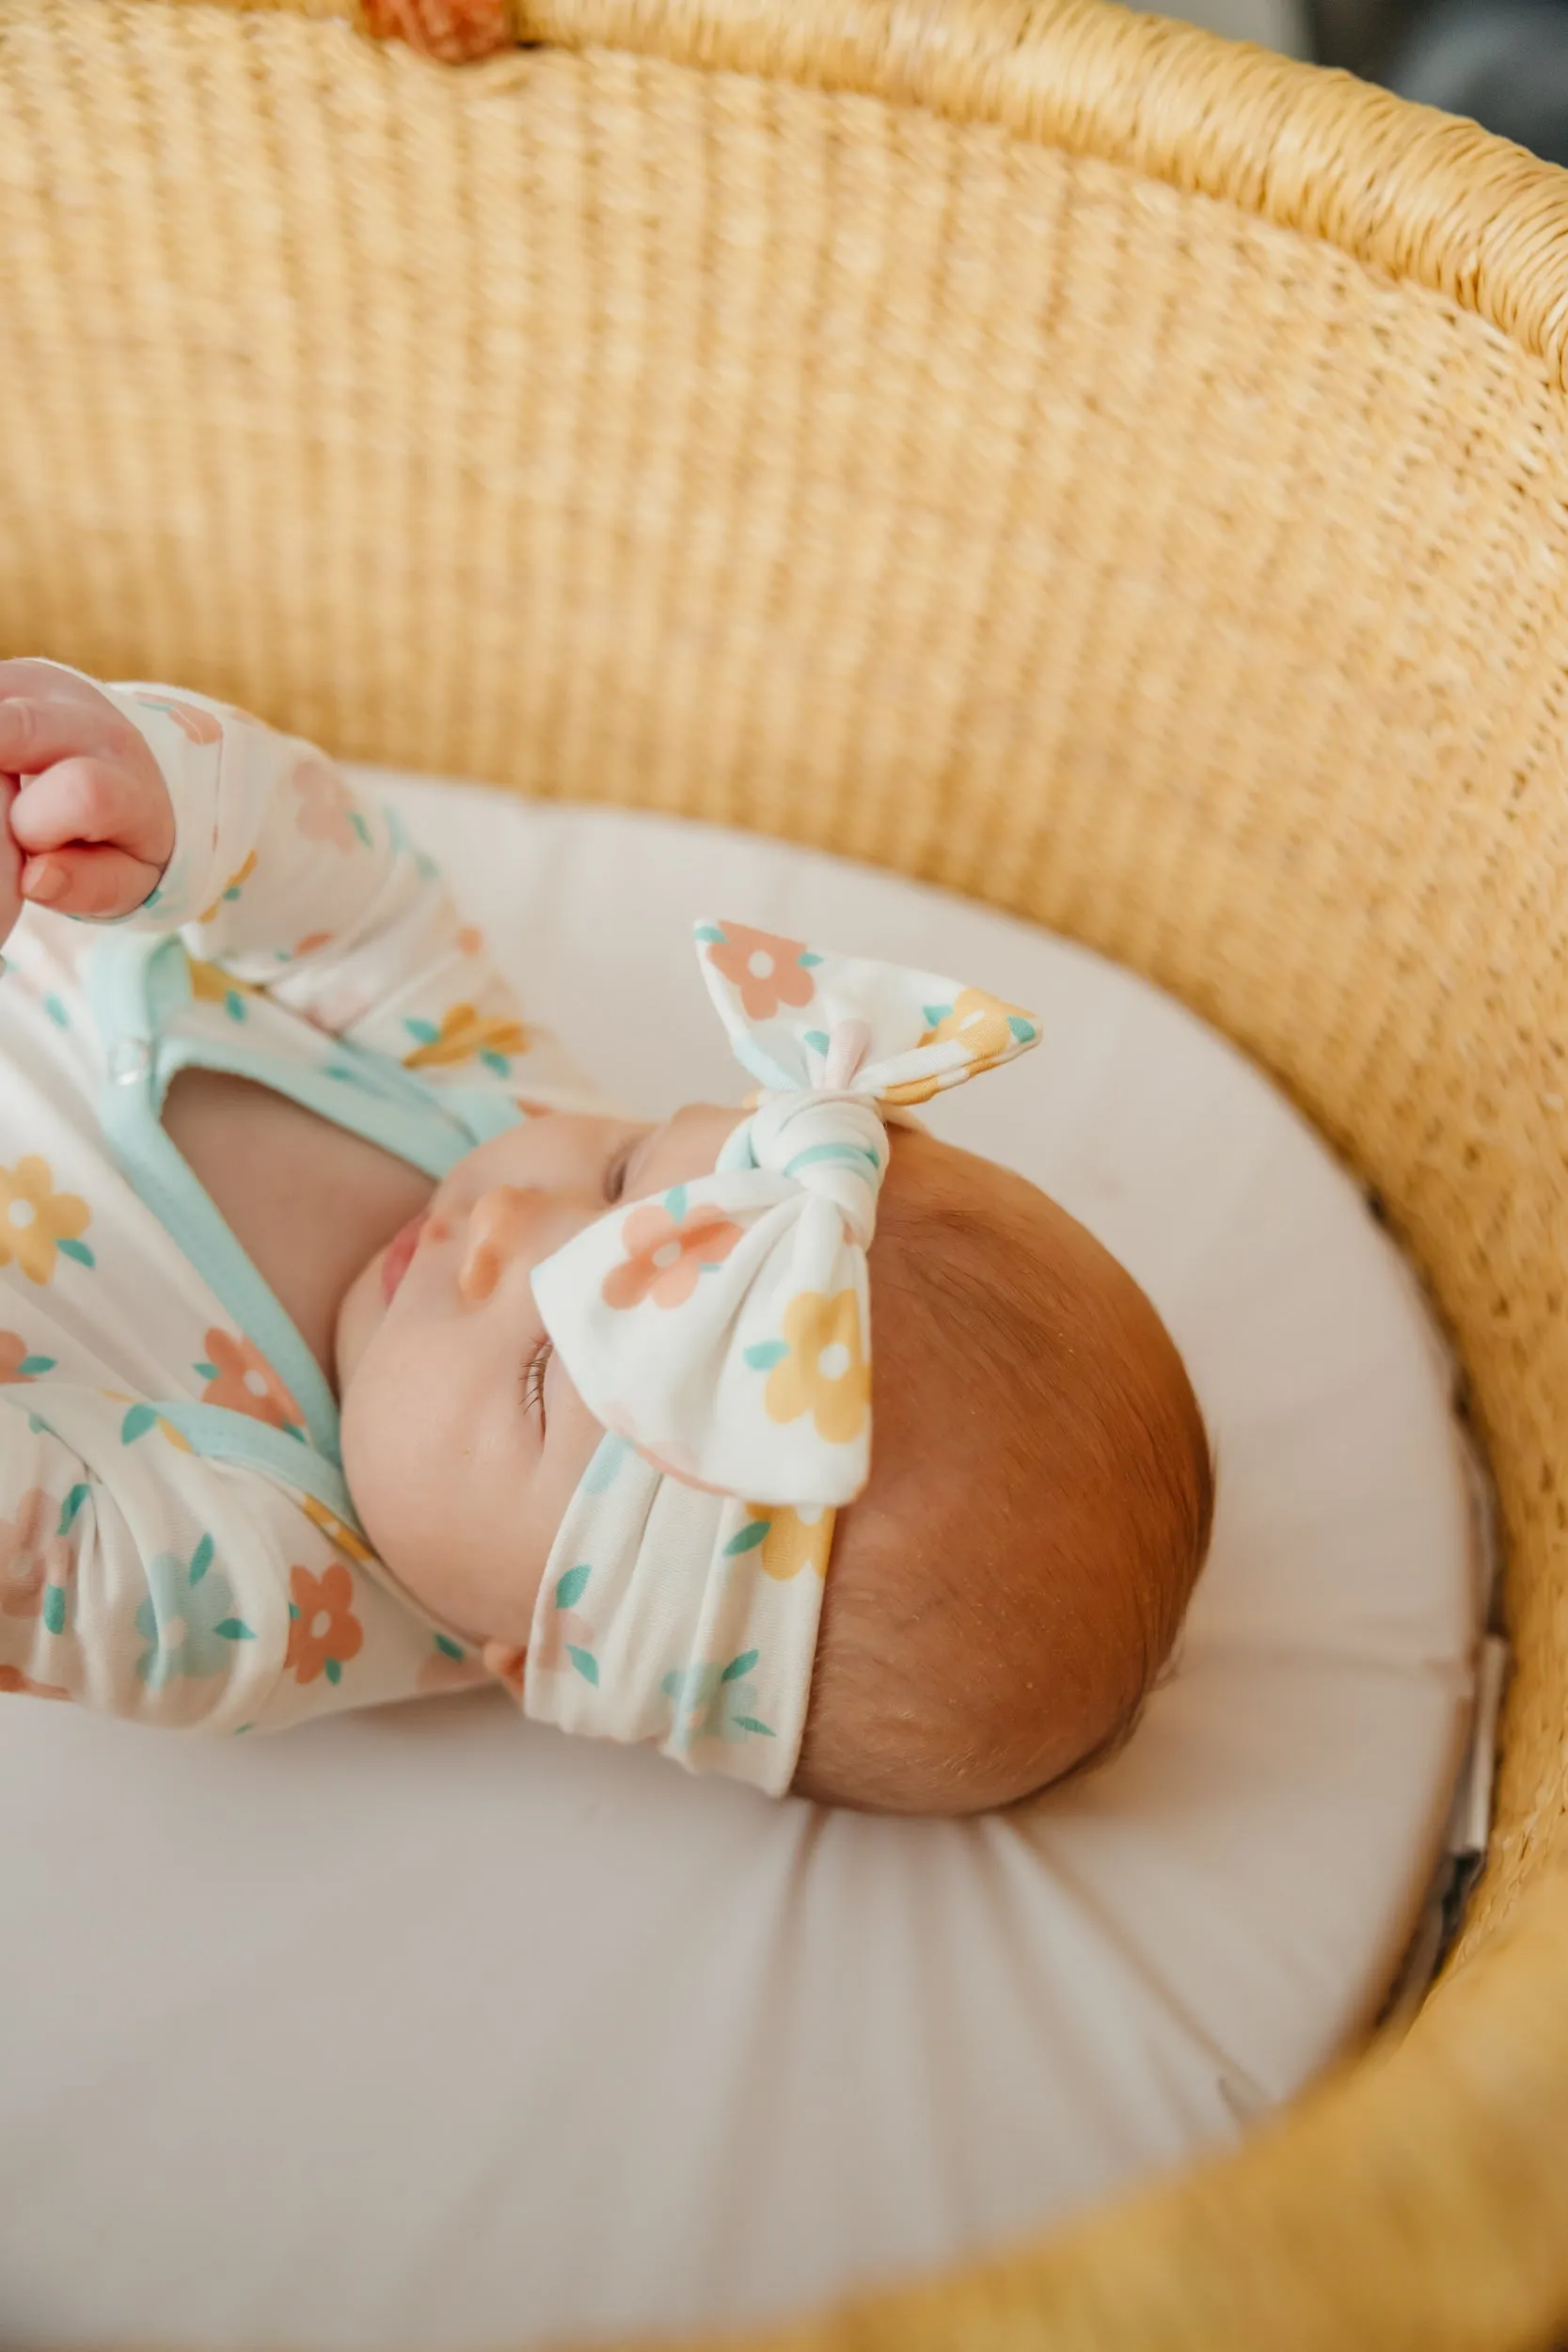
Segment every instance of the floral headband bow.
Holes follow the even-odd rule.
[[[763,1090],[727,1140],[713,1173],[601,1217],[534,1270],[534,1295],[565,1370],[607,1436],[562,1521],[537,1602],[523,1692],[528,1713],[594,1736],[654,1741],[695,1769],[720,1769],[782,1794],[792,1778],[804,1720],[833,1511],[861,1492],[870,1472],[871,1361],[867,1260],[890,1151],[885,1118],[1014,1057],[1038,1041],[1037,1023],[1014,1007],[931,974],[832,955],[736,924],[702,923],[695,933],[703,974],[737,1057]]]

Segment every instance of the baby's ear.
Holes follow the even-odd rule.
[[[482,1653],[482,1662],[485,1670],[516,1696],[521,1697],[527,1653],[525,1649],[492,1640],[484,1644]]]

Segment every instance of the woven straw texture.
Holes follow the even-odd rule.
[[[1085,939],[1180,993],[1275,1073],[1387,1203],[1462,1347],[1503,1502],[1517,1668],[1506,1709],[1497,1847],[1458,1957],[1400,2046],[1375,2050],[1240,2152],[1034,2247],[767,2337],[776,2352],[1509,2351],[1568,2330],[1568,179],[1482,135],[1349,83],[1085,0],[519,0],[506,55],[447,68],[308,9],[0,0],[0,647],[198,684],[357,755],[698,816],[800,838],[941,882]],[[438,0],[451,38],[482,48],[493,0]],[[437,0],[380,0],[368,23],[419,35]]]

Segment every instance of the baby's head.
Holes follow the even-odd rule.
[[[1124,1268],[1061,1208],[1022,1177],[915,1132],[896,1133],[870,1257],[874,1325],[872,1472],[864,1493],[839,1514],[796,1788],[824,1801],[907,1812],[956,1815],[1010,1803],[1113,1751],[1126,1736],[1172,1645],[1207,1549],[1213,1491],[1205,1428],[1180,1358],[1150,1304]]]
[[[1206,1549],[1212,1487],[1203,1425],[1177,1350],[1132,1279],[1067,1214],[1025,1180],[912,1130],[896,1128],[869,1257],[874,1339],[871,1479],[835,1525],[796,1789],[827,1802],[909,1812],[964,1813],[1021,1798],[1117,1744],[1168,1652]],[[420,1226],[369,1264],[346,1298],[338,1334],[345,1466],[365,1529],[389,1570],[432,1614],[471,1642],[524,1653],[555,1535],[603,1436],[549,1344],[531,1280],[535,1267],[619,1200],[662,1194],[709,1173],[739,1114],[693,1105],[661,1125],[563,1116],[538,1118],[475,1150],[441,1184]]]
[[[1107,1752],[1126,1734],[1172,1643],[1207,1547],[1212,1494],[1204,1428],[1178,1354],[1133,1280],[1073,1219],[1025,1181],[904,1125],[910,1104],[989,1071],[1036,1042],[1031,1016],[933,975],[836,958],[737,926],[698,928],[705,980],[739,1058],[766,1087],[752,1115],[691,1105],[662,1125],[546,1114],[479,1147],[437,1188],[425,1217],[366,1267],[345,1300],[337,1333],[344,1468],[367,1533],[388,1568],[441,1626],[478,1645],[535,1716],[831,1802],[907,1812],[961,1813],[1015,1801]]]

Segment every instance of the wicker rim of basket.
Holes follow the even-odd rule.
[[[992,124],[1031,141],[1128,167],[1175,188],[1234,203],[1277,226],[1325,241],[1361,263],[1439,294],[1482,318],[1544,364],[1552,384],[1568,389],[1568,173],[1467,121],[1406,103],[1373,86],[1168,19],[1086,0],[229,0],[229,5],[283,9],[314,18],[342,17],[449,63],[491,59],[478,71],[507,72],[502,47],[610,48],[702,70],[733,72],[920,107],[955,121]]]
[[[1451,2352],[1544,2344],[1568,2314],[1568,1866],[1547,1864],[1481,1951],[1449,1972],[1404,2041],[1322,2085],[1234,2151],[1148,2185],[1036,2243],[763,2333],[703,2338],[705,2352],[741,2342],[796,2352],[1206,2352],[1267,2344],[1301,2352],[1386,2352],[1416,2343]],[[1185,193],[1231,204],[1477,316],[1535,359],[1548,384],[1568,389],[1568,175],[1469,124],[1414,107],[1353,80],[1094,0],[224,0],[395,34],[436,55],[444,37],[494,52],[497,8],[508,42],[610,51],[881,100],[1121,166]],[[527,61],[494,54],[461,70],[503,88]]]

